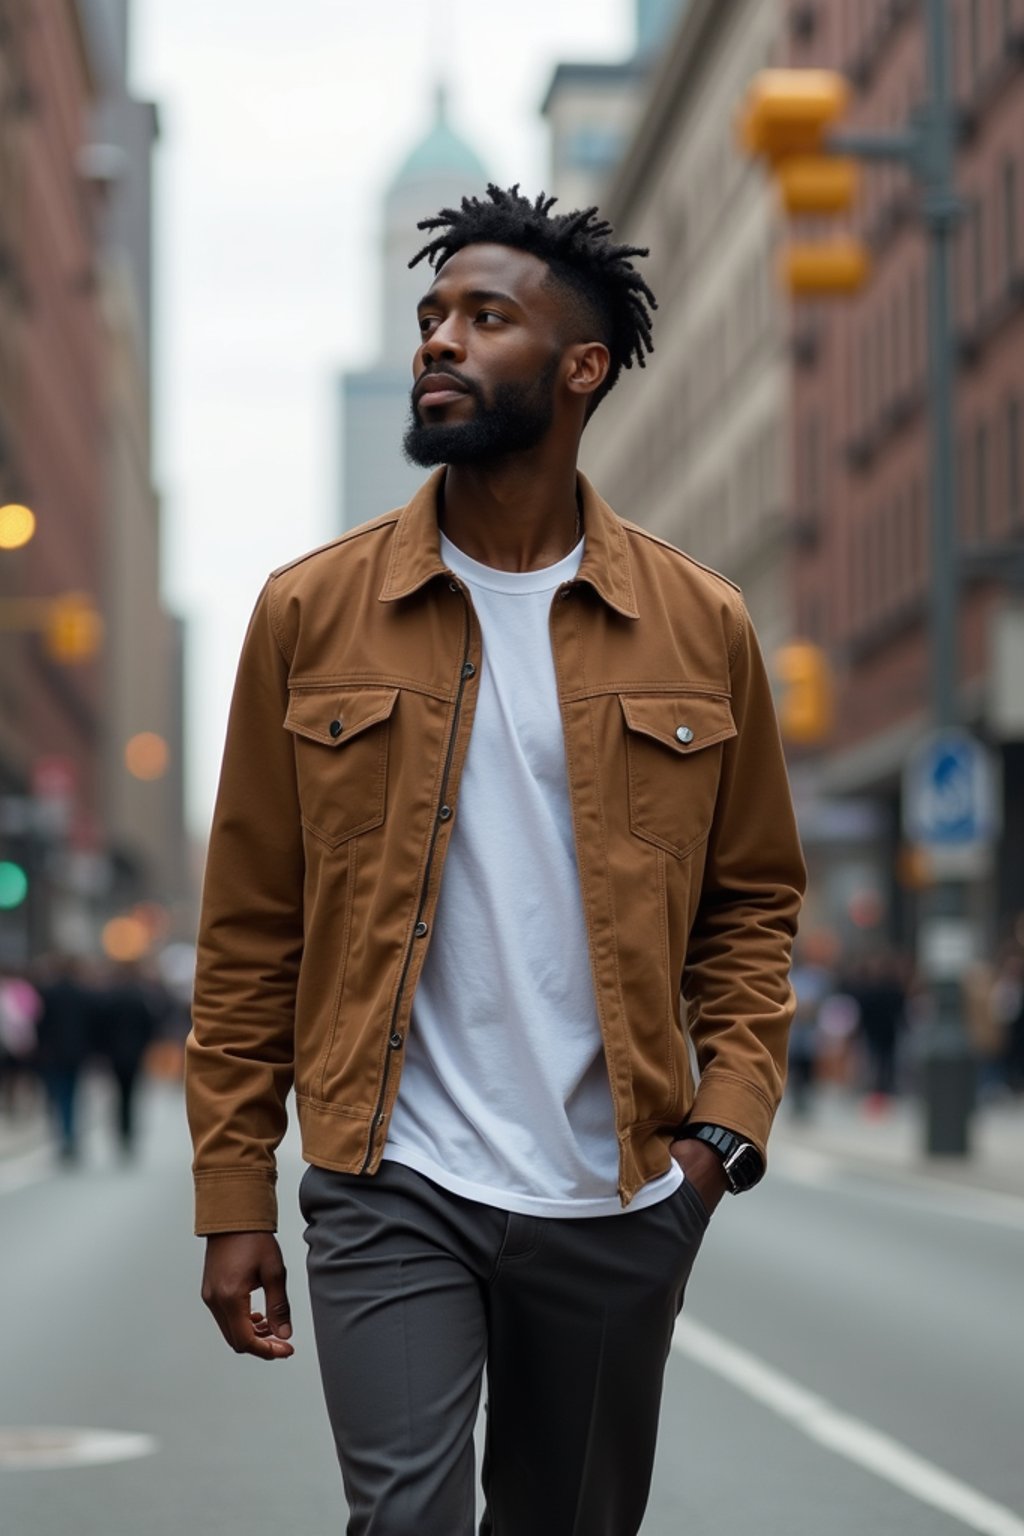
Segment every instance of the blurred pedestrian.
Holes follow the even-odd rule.
[[[26,1085],[35,1079],[34,1063],[37,1049],[37,1028],[42,1009],[42,1001],[37,990],[27,978],[15,972],[0,973],[0,1106],[9,1116],[17,1113],[24,1099]]]
[[[58,1149],[61,1160],[69,1165],[79,1157],[78,1115],[78,1092],[82,1070],[91,1050],[94,1004],[93,993],[84,983],[81,963],[72,957],[59,956],[45,966],[45,979],[40,988],[42,1007],[37,1026],[36,1063],[50,1103],[58,1136]]]
[[[819,1023],[822,1006],[835,989],[835,975],[830,963],[834,950],[833,936],[823,933],[811,933],[797,945],[791,979],[796,1002],[796,1009],[789,1042],[786,1099],[794,1119],[806,1119],[810,1113],[813,1089],[821,1040]]]
[[[897,1090],[897,1055],[906,1020],[907,989],[899,957],[889,949],[877,949],[867,953],[861,958],[853,979],[847,988],[856,1000],[859,1012],[859,1027],[868,1062],[868,1080],[865,1107],[869,1113],[883,1113]]]
[[[492,187],[427,221],[433,270],[420,305],[408,457],[437,470],[409,504],[272,575],[254,613],[240,661],[207,866],[187,1078],[199,1232],[208,1235],[203,1295],[231,1347],[267,1360],[291,1355],[289,1309],[276,1227],[275,1158],[293,1085],[308,1167],[301,1186],[318,1356],[349,1504],[348,1536],[466,1536],[473,1524],[475,1419],[485,1363],[488,1388],[484,1530],[533,1536],[635,1536],[647,1502],[666,1359],[690,1271],[718,1200],[757,1184],[784,1074],[792,1001],[788,970],[804,876],[769,681],[741,595],[729,582],[618,517],[576,469],[582,429],[623,367],[650,350],[653,294],[595,210],[553,215],[550,201]]]
[[[146,1052],[156,1032],[159,1006],[154,988],[137,963],[127,963],[118,967],[95,999],[94,1026],[94,1053],[109,1067],[115,1086],[115,1133],[122,1156],[129,1159],[135,1153],[137,1136],[136,1113],[137,1089]]]
[[[978,1064],[978,1090],[982,1102],[997,1099],[1007,1092],[1007,1075],[1010,1033],[1014,1016],[1021,1004],[1022,996],[1020,957],[1014,948],[1001,953],[996,963],[983,959],[973,962],[965,971],[963,978],[963,993],[968,1041]]]
[[[1024,957],[1017,948],[1005,958],[1000,975],[1000,988],[996,999],[1004,1032],[1004,1042],[1002,1058],[1002,1080],[1011,1093],[1024,1094]]]

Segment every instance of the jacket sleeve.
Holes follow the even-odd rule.
[[[200,1234],[236,1230],[273,1230],[276,1226],[276,1150],[287,1125],[286,1101],[293,1079],[293,1019],[303,939],[302,896],[304,865],[299,804],[291,739],[283,725],[287,707],[287,664],[273,627],[271,583],[258,601],[245,638],[233,696],[207,860],[198,943],[192,1029],[186,1050],[186,1103],[195,1156],[196,1230]]]
[[[795,1008],[789,979],[792,945],[806,878],[774,707],[764,663],[746,610],[741,606],[730,652],[733,714],[738,734],[725,744],[717,804],[709,839],[701,898],[688,945],[683,989],[701,1078],[688,1120],[724,1125],[751,1140],[765,1158],[766,1143],[785,1080],[788,1031]]]

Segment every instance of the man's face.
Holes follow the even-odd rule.
[[[550,431],[555,417],[555,384],[563,352],[559,328],[560,312],[557,289],[543,283],[549,269],[537,256],[495,243],[464,247],[447,261],[417,308],[422,339],[413,363],[412,418],[403,442],[406,457],[420,466],[493,462],[536,446]]]

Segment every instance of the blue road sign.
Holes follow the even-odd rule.
[[[992,754],[982,742],[961,729],[946,729],[926,737],[910,755],[903,776],[902,813],[904,833],[910,842],[941,849],[977,848],[990,845],[999,833],[1000,823],[997,775]]]

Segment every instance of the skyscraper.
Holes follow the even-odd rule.
[[[426,136],[414,146],[396,172],[384,195],[382,247],[382,305],[379,326],[380,348],[375,362],[367,369],[342,373],[339,380],[341,467],[339,482],[341,530],[350,528],[406,501],[423,478],[423,471],[404,462],[399,446],[409,410],[412,354],[416,343],[415,306],[427,283],[422,267],[410,272],[407,262],[416,249],[416,222],[470,194],[482,194],[489,176],[477,155],[450,125],[446,89],[437,87],[434,120]]]

